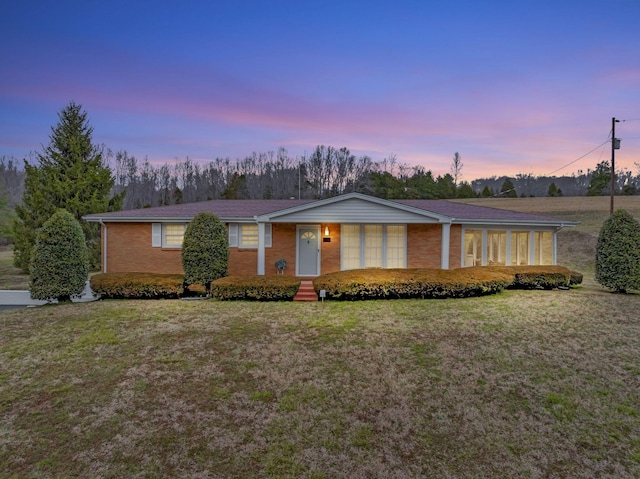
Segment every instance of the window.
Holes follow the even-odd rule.
[[[164,223],[162,230],[162,247],[171,248],[181,248],[183,242],[185,230],[186,230],[187,224],[182,224]]]
[[[482,265],[482,250],[483,252],[482,234],[482,230],[465,230],[464,237],[464,266],[466,267]]]
[[[383,267],[383,251],[382,247],[383,243],[383,229],[382,225],[364,225],[364,242],[365,246],[364,251],[364,268],[377,267]]]
[[[257,248],[258,244],[258,224],[241,224],[239,230],[239,247],[244,248]]]
[[[387,225],[386,230],[386,268],[404,268],[406,264],[406,230],[404,225]]]
[[[360,237],[360,225],[342,225],[341,239],[342,251],[342,270],[356,269],[361,267],[360,246],[361,242]]]
[[[406,225],[359,225],[343,224],[341,228],[341,252],[342,270],[376,267],[389,268],[404,268],[406,264]]]
[[[487,265],[550,265],[554,264],[554,232],[548,231],[479,230],[467,229],[464,231],[463,262],[465,267],[483,265],[483,255]],[[483,240],[483,233],[486,233],[486,244]]]
[[[506,255],[507,235],[506,231],[490,231],[487,232],[487,261],[489,265],[506,265]]]
[[[535,265],[549,265],[553,264],[553,232],[539,232],[535,232],[534,248],[535,254]]]
[[[253,223],[249,224],[233,223],[228,224],[229,242],[229,247],[250,248],[256,249],[258,246],[259,231],[258,224]],[[265,224],[265,247],[272,247],[272,224]]]
[[[528,265],[530,261],[530,257],[529,242],[530,232],[526,231],[520,232],[512,232],[511,241],[511,265]]]

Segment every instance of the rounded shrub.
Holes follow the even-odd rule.
[[[619,293],[623,293],[629,290],[640,288],[640,223],[636,220],[625,210],[616,210],[603,224],[600,230],[596,246],[595,279],[603,286]]]
[[[80,294],[83,290],[88,276],[88,253],[84,234],[82,228],[73,215],[65,210],[58,210],[50,219],[45,222],[37,234],[30,266],[30,289],[32,298],[41,300],[56,299],[61,302],[70,300],[72,295]]]
[[[223,223],[212,213],[203,212],[197,214],[187,228],[185,232],[182,248],[182,263],[184,271],[184,281],[186,285],[203,284],[209,295],[212,281],[227,276],[229,250],[227,232]]]

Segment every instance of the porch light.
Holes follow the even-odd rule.
[[[330,233],[329,234],[329,230],[328,226],[329,225],[325,226],[325,230],[324,234],[327,238],[328,237]]]

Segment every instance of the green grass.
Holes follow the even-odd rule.
[[[586,285],[569,291],[508,291],[492,297],[446,300],[408,300],[341,303],[266,303],[199,301],[109,301],[0,312],[0,477],[240,477],[247,478],[456,477],[460,478],[601,477],[631,478],[640,476],[640,325],[637,295],[614,295]]]
[[[0,289],[9,289],[24,290],[28,289],[29,277],[20,270],[13,266],[13,251],[11,247],[7,246],[0,246]]]

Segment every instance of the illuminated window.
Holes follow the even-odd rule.
[[[342,225],[341,241],[342,249],[342,270],[356,269],[361,267],[361,259],[360,248],[361,244],[360,233],[360,225],[346,225]]]
[[[549,265],[553,264],[553,232],[535,232],[534,239],[535,265]]]
[[[482,240],[482,230],[465,230],[464,237],[464,267],[477,266],[482,266],[482,253],[483,249]]]
[[[386,230],[386,268],[404,268],[406,264],[406,227],[403,225],[387,225]]]
[[[341,257],[343,270],[377,267],[386,268],[406,268],[406,225],[355,225],[343,224],[341,232]]]
[[[230,223],[228,226],[228,235],[229,247],[250,248],[254,249],[258,247],[259,231],[257,224],[248,224]],[[272,224],[265,224],[264,235],[265,247],[272,247]]]
[[[511,265],[528,265],[530,261],[530,256],[529,243],[530,233],[526,230],[521,232],[512,232],[511,239]]]
[[[187,225],[185,224],[175,224],[167,223],[163,225],[163,231],[162,246],[168,248],[181,248],[183,243],[184,235]]]
[[[507,235],[506,231],[490,231],[487,232],[487,259],[488,265],[506,265],[506,260]]]
[[[258,224],[240,224],[239,227],[239,247],[244,248],[257,248],[258,244]]]

